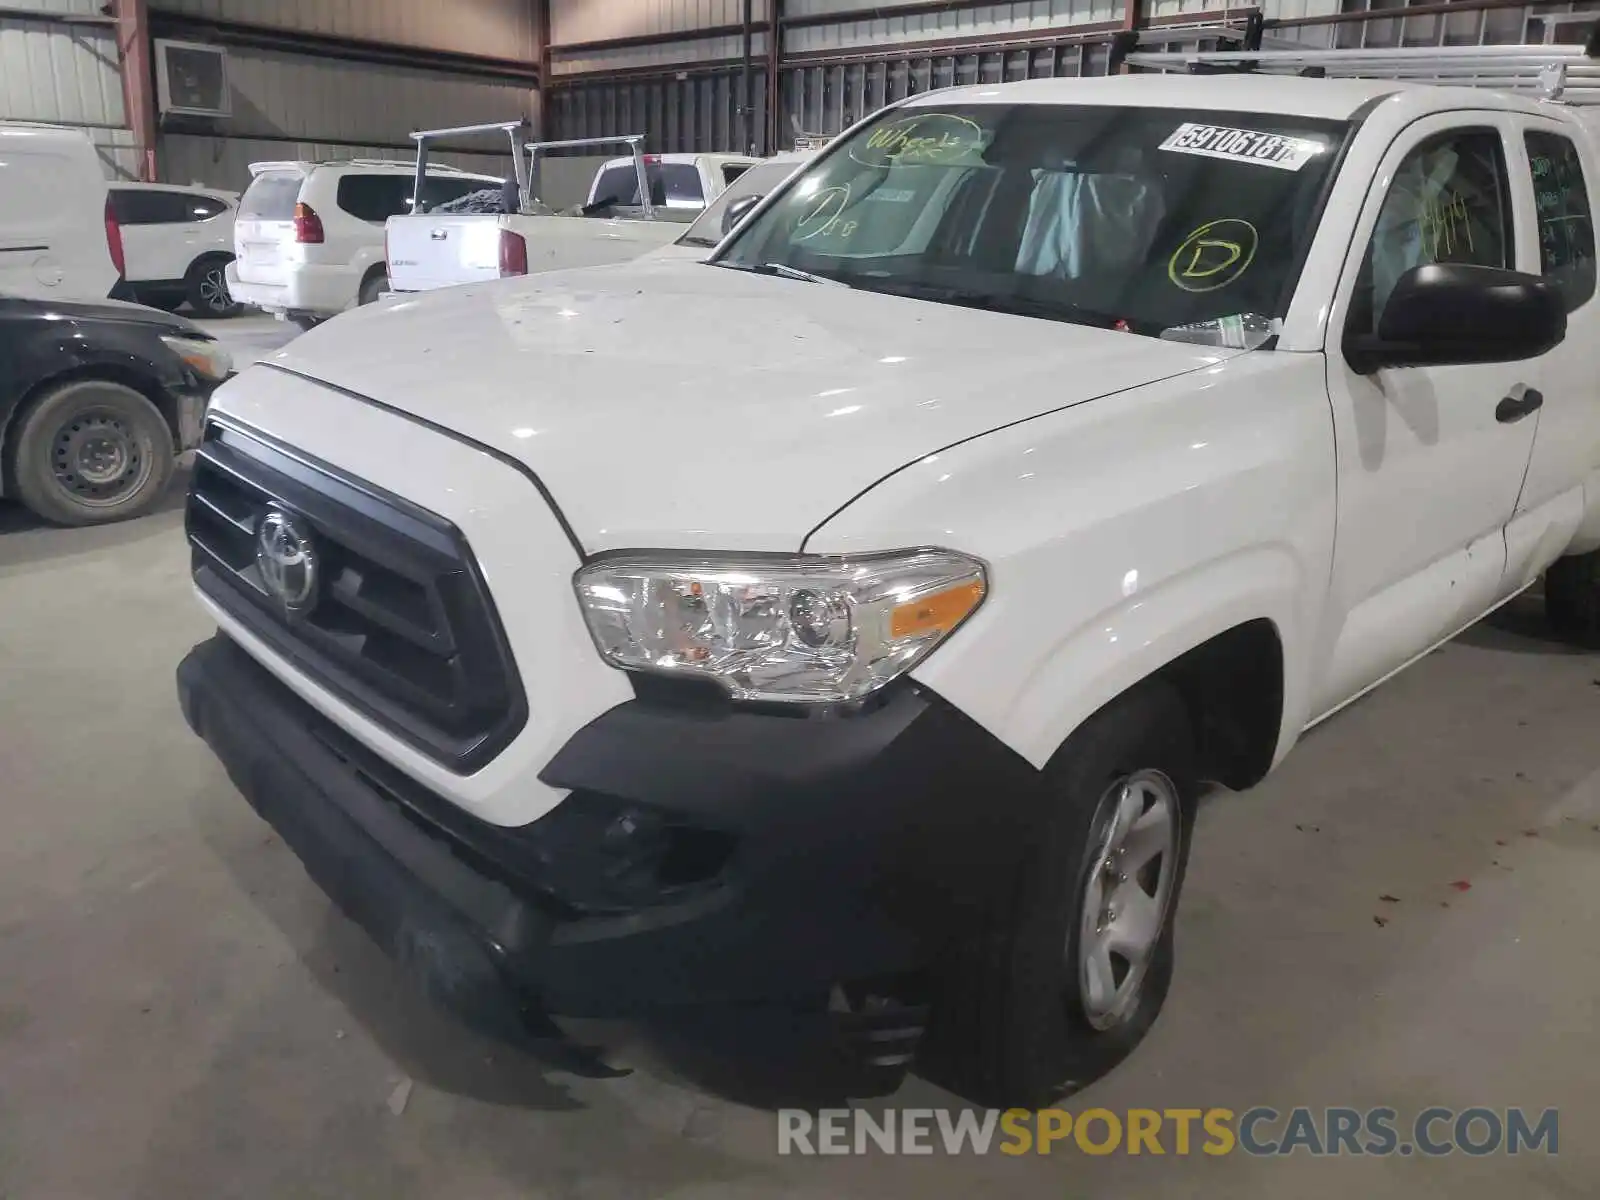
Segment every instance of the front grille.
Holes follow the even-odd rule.
[[[198,454],[186,514],[194,578],[203,592],[305,674],[429,757],[456,772],[473,771],[504,748],[525,724],[527,710],[516,668],[480,572],[460,532],[444,519],[257,434],[212,419]],[[292,613],[270,589],[257,563],[258,532],[267,513],[283,511],[311,540],[318,566],[314,600]]]

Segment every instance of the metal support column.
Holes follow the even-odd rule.
[[[157,179],[156,158],[157,120],[152,51],[146,0],[114,0],[117,40],[127,124],[133,133],[139,164],[139,178],[147,183]]]
[[[770,155],[778,151],[780,142],[782,103],[780,73],[785,0],[768,0],[766,83],[767,96],[766,113],[766,137],[765,154]]]
[[[530,114],[536,138],[547,138],[550,132],[547,124],[546,103],[551,88],[550,67],[551,57],[550,53],[551,31],[550,0],[530,0],[533,12],[534,58],[538,67],[534,111]]]
[[[753,106],[752,75],[754,0],[744,0],[742,19],[742,58],[739,107],[739,138],[742,150],[753,156],[756,150],[753,123]]]

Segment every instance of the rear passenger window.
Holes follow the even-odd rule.
[[[220,213],[226,206],[212,198],[183,192],[148,189],[126,189],[112,188],[113,209],[119,223],[125,225],[175,224],[203,220]]]
[[[1500,134],[1492,130],[1463,128],[1430,138],[1413,149],[1400,164],[1379,214],[1353,298],[1349,321],[1353,332],[1372,333],[1397,280],[1411,268],[1434,263],[1462,263],[1504,268],[1514,264],[1508,177]]]
[[[722,169],[723,173],[723,181],[725,186],[732,184],[750,169],[750,164],[739,163],[741,164],[725,164]]]
[[[225,213],[229,207],[226,203],[214,197],[188,194],[185,198],[190,220],[198,221],[207,220]]]
[[[389,217],[409,212],[413,180],[410,175],[390,174],[345,174],[339,179],[336,202],[341,210],[361,220],[381,224]]]
[[[1541,257],[1541,272],[1562,290],[1569,313],[1587,302],[1596,291],[1596,250],[1592,212],[1576,144],[1564,136],[1547,132],[1531,131],[1526,134],[1526,144],[1532,170]]]

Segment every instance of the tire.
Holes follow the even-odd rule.
[[[1546,617],[1553,631],[1564,641],[1590,649],[1600,649],[1600,550],[1560,559],[1547,570],[1544,583]]]
[[[186,298],[193,312],[203,318],[226,318],[236,316],[243,306],[234,302],[228,292],[226,280],[226,266],[230,260],[225,257],[207,257],[196,260],[191,266],[185,278]]]
[[[1168,994],[1174,967],[1174,920],[1187,862],[1196,806],[1196,756],[1187,713],[1175,689],[1152,681],[1114,701],[1084,724],[1053,757],[1045,772],[1048,791],[1058,801],[1041,816],[1019,870],[1015,890],[989,914],[979,944],[966,961],[951,964],[936,1004],[922,1069],[928,1076],[982,1105],[1036,1109],[1105,1075],[1131,1053],[1151,1029]],[[1130,881],[1151,903],[1153,937],[1138,969],[1124,956],[1120,984],[1139,974],[1127,991],[1097,992],[1091,986],[1085,961],[1111,967],[1115,985],[1117,956],[1082,955],[1086,940],[1099,937],[1105,909],[1085,922],[1092,877],[1103,901],[1124,905],[1124,930],[1132,913]],[[1168,848],[1144,868],[1113,877],[1103,848],[1123,807],[1144,812],[1134,820],[1147,847],[1152,829],[1164,829]]]
[[[76,380],[49,389],[28,407],[21,419],[7,459],[8,475],[17,498],[40,518],[59,525],[78,526],[106,523],[144,515],[159,502],[172,476],[175,463],[174,434],[152,402],[134,389],[107,380]],[[96,479],[84,471],[92,465],[97,475],[111,477]]]
[[[367,275],[361,285],[358,296],[358,306],[366,306],[377,301],[388,286],[388,279],[386,273],[380,270],[375,270]]]

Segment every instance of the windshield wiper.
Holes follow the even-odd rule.
[[[862,286],[867,289],[913,298],[1014,315],[1026,316],[1111,329],[1119,324],[1118,318],[1069,302],[1013,294],[985,292],[971,289],[882,278],[869,278]]]
[[[840,280],[812,273],[777,262],[765,262],[758,264],[740,264],[723,261],[715,265],[759,274],[779,277],[809,283],[846,285]]]
[[[718,244],[716,240],[700,235],[686,235],[679,238],[677,243],[682,245],[709,248],[713,248]]]

